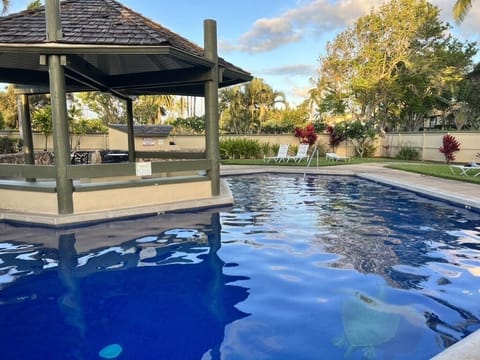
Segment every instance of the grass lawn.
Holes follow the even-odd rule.
[[[476,173],[472,171],[469,176],[458,175],[459,171],[460,170],[456,170],[454,175],[450,169],[449,165],[444,164],[424,163],[412,163],[410,164],[400,163],[398,164],[391,164],[387,166],[389,168],[413,172],[421,174],[433,176],[441,178],[449,179],[467,182],[471,183],[480,184],[480,175],[475,177],[473,175]]]
[[[394,169],[412,172],[442,178],[478,184],[480,184],[480,175],[476,177],[458,175],[458,169],[454,175],[451,171],[449,165],[445,164],[422,162],[408,162],[403,160],[380,158],[352,158],[352,160],[347,162],[340,161],[336,162],[325,160],[323,157],[318,160],[318,166],[332,166],[378,162],[389,162],[386,167]],[[271,162],[265,163],[263,159],[240,159],[238,160],[221,160],[222,164],[227,165],[259,165],[263,166],[267,165],[272,166],[293,166],[304,167],[308,164],[306,160],[299,163],[295,163],[291,162],[287,163],[284,162],[280,163]],[[313,158],[311,165],[313,167],[317,165],[317,160]]]

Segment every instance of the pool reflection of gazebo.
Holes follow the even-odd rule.
[[[41,353],[43,358],[82,359],[99,358],[98,351],[114,339],[125,348],[125,357],[134,352],[137,359],[174,357],[189,359],[207,358],[206,354],[219,359],[226,326],[249,315],[236,307],[248,297],[248,288],[235,283],[245,277],[224,274],[225,263],[218,254],[221,244],[221,224],[218,209],[205,209],[194,213],[167,214],[153,219],[148,217],[63,229],[13,224],[0,224],[0,243],[8,247],[7,251],[0,252],[0,261],[9,272],[2,285],[0,315],[5,324],[16,323],[2,334],[4,340],[2,357],[30,359]],[[29,346],[21,346],[25,341],[25,336],[29,336]]]
[[[229,203],[230,196],[222,196],[219,173],[218,128],[218,88],[241,83],[252,79],[249,73],[218,57],[217,53],[216,24],[214,20],[204,20],[204,49],[112,0],[47,0],[45,6],[0,18],[0,82],[13,83],[19,89],[25,165],[0,164],[0,219],[40,222],[51,224],[61,224],[91,220],[100,217],[113,217],[148,212],[163,211],[165,204],[195,201],[197,206]],[[128,163],[71,166],[66,103],[66,92],[101,91],[110,93],[126,102],[128,139]],[[200,153],[166,152],[159,151],[146,153],[135,150],[132,100],[136,95],[164,94],[202,96],[205,100],[206,150]],[[51,93],[55,165],[35,165],[28,101],[29,94]],[[171,160],[138,163],[141,158]],[[167,173],[171,176],[158,176]]]

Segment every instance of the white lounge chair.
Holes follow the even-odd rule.
[[[473,175],[473,177],[480,176],[480,165],[475,162],[470,162],[469,164],[465,165],[450,165],[450,169],[453,174],[467,176]]]
[[[345,161],[345,162],[350,160],[352,158],[345,156],[338,155],[335,153],[326,153],[326,160],[337,161]]]
[[[272,161],[277,162],[287,161],[288,157],[289,159],[288,153],[289,145],[287,144],[281,144],[279,147],[279,148],[278,152],[276,156],[268,157],[264,157],[264,162],[268,162]]]
[[[301,161],[307,158],[308,156],[309,144],[300,144],[298,147],[297,154],[294,156],[289,156],[286,161],[288,161],[287,162],[291,160],[295,162],[296,163]]]

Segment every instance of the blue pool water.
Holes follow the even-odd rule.
[[[350,177],[312,177],[257,175],[227,178],[236,201],[233,207],[171,214],[104,223],[68,229],[53,229],[0,223],[0,335],[2,359],[399,359],[427,359],[480,327],[480,214],[420,197],[414,194]]]

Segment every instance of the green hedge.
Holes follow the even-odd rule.
[[[265,145],[260,143],[258,140],[254,140],[243,138],[229,138],[221,140],[219,145],[220,151],[220,155],[221,159],[252,159],[259,158],[262,152],[265,148]]]

